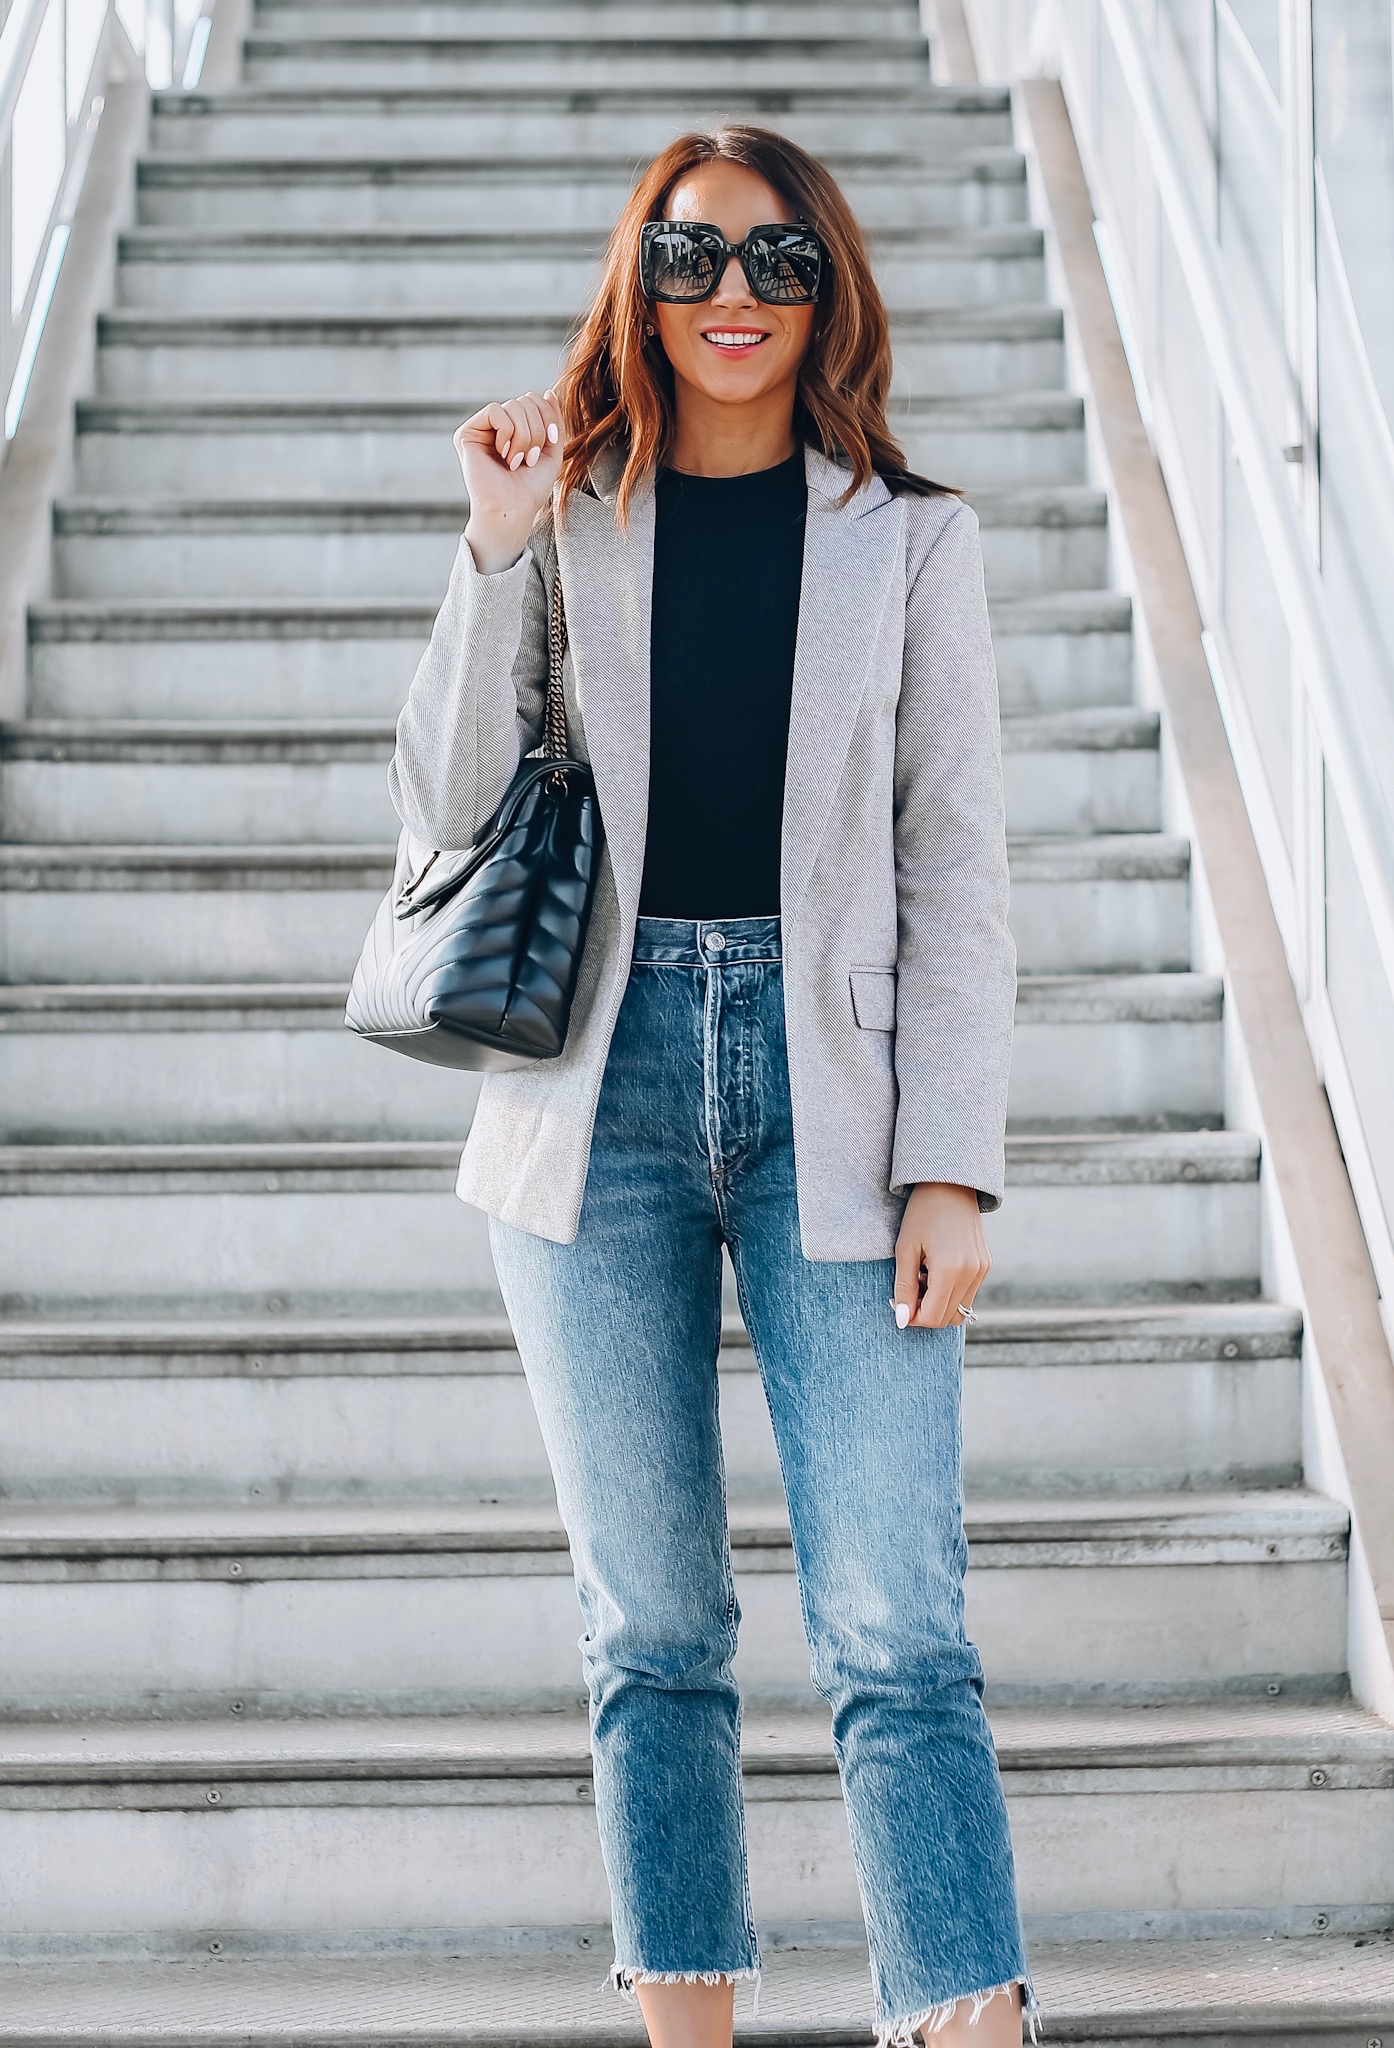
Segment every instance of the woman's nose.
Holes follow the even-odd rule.
[[[713,296],[714,300],[724,303],[754,303],[754,296],[739,256],[733,254],[729,258],[718,287]]]

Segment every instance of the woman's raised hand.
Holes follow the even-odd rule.
[[[469,494],[470,508],[465,533],[478,569],[487,575],[511,567],[523,554],[534,519],[550,498],[560,472],[564,443],[561,416],[553,391],[488,404],[459,427],[453,437]]]

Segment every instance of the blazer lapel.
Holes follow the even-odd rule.
[[[627,530],[617,528],[613,499],[621,464],[613,460],[598,466],[596,486],[601,495],[573,494],[557,530],[558,561],[562,572],[576,690],[622,917],[636,915],[642,877],[647,822],[650,736],[650,638],[654,537],[654,497],[651,483],[634,493]]]
[[[847,473],[811,448],[805,451],[809,496],[785,786],[781,852],[781,911],[787,925],[802,904],[834,801],[883,619],[886,598],[902,547],[903,516],[881,478],[874,478],[839,509],[834,501],[846,484]]]

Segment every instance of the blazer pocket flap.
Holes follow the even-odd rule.
[[[857,1024],[864,1029],[894,1031],[896,1021],[896,969],[857,968],[850,971],[850,979],[853,1007]]]

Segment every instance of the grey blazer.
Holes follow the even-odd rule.
[[[890,1257],[909,1188],[926,1179],[973,1186],[983,1211],[1001,1206],[1005,1116],[1016,985],[1016,949],[1007,925],[1008,880],[997,693],[976,513],[954,496],[894,497],[878,477],[838,508],[847,473],[810,449],[805,457],[809,497],[781,843],[783,978],[802,1251],[814,1261]],[[457,1194],[511,1224],[565,1244],[576,1237],[597,1099],[630,964],[646,836],[653,488],[635,495],[626,531],[615,522],[616,458],[596,475],[596,495],[574,495],[559,523],[543,515],[521,560],[506,572],[482,576],[462,539],[445,599],[400,718],[388,785],[398,816],[426,848],[465,848],[498,802],[523,752],[541,742],[548,594],[559,559],[571,628],[564,681],[572,749],[591,763],[607,837],[566,1050],[558,1060],[485,1076],[459,1170]]]

